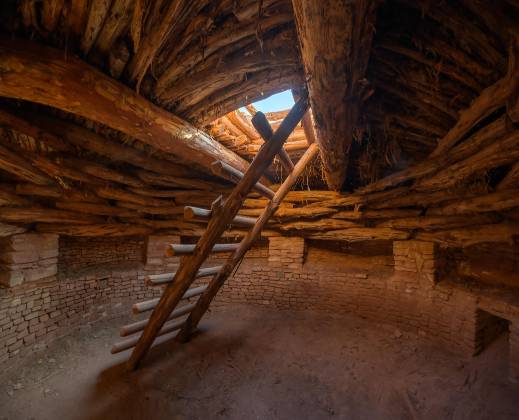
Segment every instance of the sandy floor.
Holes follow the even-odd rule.
[[[114,320],[97,324],[56,342],[47,351],[30,356],[20,368],[7,370],[0,374],[0,419],[227,419],[469,419],[519,419],[519,386],[506,382],[506,336],[497,341],[479,357],[464,361],[429,345],[420,337],[401,332],[392,327],[373,324],[353,316],[334,316],[311,312],[299,313],[277,312],[262,308],[235,307],[213,313],[203,321],[203,332],[188,345],[168,343],[156,347],[142,368],[134,373],[125,373],[123,364],[129,352],[113,356],[108,351],[123,320]]]

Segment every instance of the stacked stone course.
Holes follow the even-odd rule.
[[[519,378],[519,300],[488,293],[484,290],[469,290],[464,286],[438,277],[438,268],[442,265],[441,256],[433,244],[416,241],[394,242],[393,254],[360,258],[329,250],[307,248],[302,238],[270,238],[268,246],[262,243],[250,250],[234,275],[226,283],[214,302],[214,306],[223,306],[233,303],[268,305],[282,309],[311,309],[336,313],[350,312],[375,321],[390,323],[402,329],[414,331],[449,350],[465,356],[477,353],[486,342],[477,339],[485,327],[480,316],[481,310],[508,321],[510,333],[510,378]],[[42,346],[56,336],[66,334],[71,328],[116,314],[129,314],[131,304],[160,295],[160,288],[147,287],[144,283],[144,276],[175,271],[180,257],[165,257],[166,244],[180,242],[179,236],[153,236],[146,239],[135,240],[129,251],[132,256],[146,255],[136,267],[117,270],[107,263],[104,269],[86,273],[59,272],[42,279],[23,282],[15,287],[0,289],[0,362],[38,346]],[[70,267],[74,264],[63,264],[62,255],[69,263],[72,255],[83,255],[81,250],[60,250],[60,267]],[[214,254],[205,266],[220,265],[229,254]],[[196,284],[207,283],[208,279],[199,279]],[[41,258],[56,258],[43,253]],[[101,245],[106,253],[107,242]],[[97,251],[89,251],[92,256]]]

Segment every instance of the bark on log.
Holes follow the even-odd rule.
[[[34,43],[25,41],[14,41],[3,38],[0,41],[0,72],[2,76],[0,87],[0,95],[44,104],[76,114],[111,127],[154,147],[159,150],[175,155],[184,160],[206,168],[215,160],[221,160],[243,171],[247,169],[247,162],[177,116],[169,113],[147,101],[128,88],[89,66],[77,58],[71,57],[65,59],[60,51]]]
[[[344,182],[348,163],[348,157],[354,131],[357,125],[360,108],[364,100],[366,84],[364,78],[370,54],[376,14],[377,2],[360,0],[354,2],[332,1],[292,0],[300,43],[302,58],[308,80],[312,112],[314,117],[317,139],[320,144],[322,161],[328,186],[332,189],[339,190]]]
[[[109,224],[72,225],[66,225],[62,223],[56,224],[46,224],[36,224],[35,230],[42,233],[51,233],[68,236],[95,237],[101,236],[112,237],[137,236],[142,235],[148,235],[153,233],[153,229],[149,227],[132,224],[115,223]]]
[[[508,209],[519,206],[519,190],[506,190],[462,200],[455,201],[442,207],[431,208],[427,211],[427,215],[433,216],[440,215],[453,215],[499,211]]]
[[[307,236],[312,239],[329,240],[338,240],[350,242],[355,242],[373,240],[404,240],[410,238],[410,233],[408,232],[388,228],[368,227],[359,227],[355,228],[352,228],[336,230],[325,232],[314,233]]]
[[[435,232],[422,232],[415,235],[415,238],[419,240],[436,242],[443,246],[450,247],[466,247],[481,243],[492,243],[503,242],[512,245],[516,236],[519,235],[519,224],[503,223],[501,224],[482,225],[461,229],[457,229]]]
[[[508,71],[505,77],[484,90],[476,100],[461,114],[459,119],[455,126],[451,128],[445,137],[440,140],[432,156],[437,156],[443,154],[453,147],[467,132],[486,117],[499,108],[505,105],[508,99],[516,95],[519,89],[519,37],[514,39],[509,50],[509,56]]]

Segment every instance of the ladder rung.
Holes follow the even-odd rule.
[[[196,246],[195,244],[169,244],[166,252],[168,256],[187,255],[193,253]],[[215,244],[212,249],[211,253],[216,253],[231,252],[235,250],[239,247],[239,243],[231,243],[229,244]]]
[[[133,347],[136,345],[141,335],[139,335],[116,343],[112,346],[111,353],[115,354]],[[162,328],[157,335],[157,337],[167,334],[180,329],[183,325],[185,323],[185,319],[181,320],[171,321],[165,323]]]
[[[221,161],[216,161],[211,164],[211,169],[214,174],[221,177],[229,180],[236,183],[244,177],[244,173],[238,170],[226,163]],[[257,182],[253,187],[254,190],[262,195],[267,198],[272,199],[276,193],[272,190],[259,182]]]
[[[145,280],[149,285],[154,286],[161,285],[172,282],[176,272],[172,272],[174,273],[169,273],[154,275],[147,276]],[[211,267],[199,269],[195,278],[199,278],[208,276],[216,274],[220,270],[222,266],[214,266],[216,267]]]
[[[187,220],[195,220],[206,221],[210,219],[211,215],[211,210],[195,207],[190,206],[186,206],[184,209],[184,218]],[[257,219],[252,217],[242,216],[238,215],[234,217],[232,224],[250,226],[252,226],[256,223]]]
[[[120,337],[125,337],[135,333],[143,330],[147,324],[150,318],[146,318],[146,319],[130,324],[121,327],[120,332]],[[175,309],[167,319],[170,320],[177,318],[190,312],[196,305],[194,302],[189,304],[185,305]]]
[[[159,302],[160,298],[156,298],[154,299],[137,303],[133,305],[133,312],[137,314],[148,311],[154,309]],[[206,290],[207,286],[205,285],[189,289],[182,297],[181,299],[187,299],[191,297],[197,296],[201,294]]]

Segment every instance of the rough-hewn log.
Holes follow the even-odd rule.
[[[173,154],[184,160],[198,165],[203,169],[215,160],[221,160],[240,170],[246,170],[247,164],[244,160],[177,116],[169,113],[147,101],[128,88],[89,66],[80,60],[69,56],[66,60],[60,51],[31,42],[18,41],[2,38],[0,42],[0,72],[2,76],[0,87],[0,95],[15,98],[27,100],[58,108],[104,124],[165,152]]]
[[[42,171],[30,164],[27,160],[23,158],[24,151],[11,145],[9,149],[0,144],[0,169],[4,170],[16,176],[21,179],[40,185],[50,185],[54,183],[50,177],[49,177]],[[27,155],[33,155],[29,152],[26,152]]]
[[[457,229],[434,232],[421,232],[415,235],[415,239],[438,242],[443,246],[452,247],[466,247],[480,243],[495,242],[501,242],[513,244],[515,238],[519,233],[519,225],[510,223],[503,223],[499,224],[495,224],[475,226],[462,229]]]
[[[310,234],[308,237],[313,239],[328,240],[338,240],[350,242],[366,241],[371,240],[404,240],[410,238],[410,233],[408,232],[388,228],[366,227],[359,227],[355,228],[350,228]]]
[[[145,280],[150,285],[163,285],[172,282],[175,275],[174,271],[173,273],[169,273],[153,275],[147,276]],[[223,266],[216,266],[212,267],[200,268],[196,274],[195,278],[199,278],[211,276],[217,274],[222,267]]]
[[[27,230],[26,228],[17,226],[0,223],[0,237],[5,237],[26,232]]]
[[[71,143],[76,146],[88,151],[106,157],[115,162],[129,163],[137,167],[158,173],[173,176],[181,176],[179,177],[191,176],[196,173],[193,169],[166,160],[151,156],[132,147],[130,147],[107,138],[76,124],[40,113],[36,115],[31,115],[26,113],[22,116],[31,121],[31,125],[38,128],[42,134],[38,138],[45,142],[47,138],[45,134],[50,133],[59,139],[63,139]],[[31,132],[23,131],[27,134],[31,135]]]
[[[96,217],[75,212],[32,206],[34,207],[0,207],[0,220],[15,223],[23,223],[28,224],[37,222],[52,223],[56,223],[83,224],[83,225],[99,223],[103,223],[103,218]]]
[[[283,231],[304,231],[305,233],[319,231],[319,232],[352,228],[362,226],[357,223],[350,221],[335,219],[320,219],[318,220],[306,221],[290,222],[286,222],[281,224],[274,227],[279,229]]]
[[[36,224],[35,230],[42,233],[53,233],[68,236],[94,237],[99,236],[116,237],[129,236],[148,235],[152,233],[153,229],[149,227],[132,224],[117,223],[105,224],[79,225],[66,225],[62,223],[50,224],[44,223],[46,224]]]
[[[112,2],[111,0],[92,0],[90,7],[86,28],[85,29],[81,41],[81,49],[84,55],[88,54],[98,35],[101,29]]]
[[[63,158],[67,165],[72,166],[80,171],[85,173],[107,181],[115,182],[133,187],[142,187],[146,184],[137,178],[128,174],[115,170],[103,165],[86,160],[67,156]]]
[[[331,215],[330,217],[336,219],[354,220],[365,219],[382,219],[405,218],[413,217],[417,216],[421,213],[421,209],[388,209],[376,210],[369,209],[362,211],[363,210],[341,211]]]
[[[38,141],[42,142],[56,151],[70,151],[74,149],[57,136],[43,130],[32,122],[28,117],[24,118],[13,113],[9,110],[5,108],[0,108],[0,126],[4,126],[20,133],[28,135]]]
[[[460,184],[471,177],[485,172],[490,169],[509,164],[519,159],[519,130],[515,130],[499,139],[495,140],[492,144],[482,149],[477,153],[442,170],[433,176],[421,179],[412,187],[418,190],[431,190],[446,189]]]
[[[215,161],[211,166],[211,170],[214,174],[235,183],[237,183],[245,177],[243,172],[239,171],[227,164],[221,161]],[[258,182],[253,186],[254,190],[264,196],[270,198],[274,196],[274,192],[262,183]]]
[[[507,190],[479,196],[455,201],[442,207],[431,208],[427,211],[427,215],[452,215],[500,211],[519,206],[519,190]]]
[[[363,100],[364,88],[362,81],[368,62],[374,26],[376,2],[360,0],[352,2],[326,0],[317,2],[312,0],[292,0],[301,51],[302,59],[307,77],[313,115],[327,183],[331,189],[340,190],[345,180],[348,162],[348,155],[357,123],[359,108]]]
[[[144,206],[169,207],[174,207],[175,205],[174,201],[170,201],[151,197],[143,197],[125,190],[113,187],[100,187],[95,190],[96,194],[103,198],[124,201],[137,204]]]
[[[462,143],[456,146],[447,153],[429,158],[412,166],[359,189],[360,193],[367,193],[380,190],[397,185],[412,179],[425,177],[445,167],[467,158],[493,143],[495,139],[500,138],[510,131],[505,117],[500,117],[472,135]]]
[[[104,204],[94,203],[81,202],[67,201],[66,202],[56,201],[55,205],[58,209],[62,209],[82,213],[97,215],[109,216],[122,217],[136,217],[140,215],[135,211],[129,211],[123,208],[113,206]]]
[[[428,216],[405,218],[390,220],[382,222],[376,225],[378,227],[387,227],[397,229],[402,229],[406,230],[413,229],[434,230],[443,229],[452,229],[466,226],[488,224],[500,222],[499,216],[492,214],[484,214],[482,215],[475,215],[471,217],[461,216]]]
[[[508,68],[508,72],[504,77],[494,84],[485,89],[475,101],[467,109],[462,112],[458,121],[455,126],[450,129],[446,136],[441,139],[432,155],[435,156],[441,155],[450,149],[472,128],[486,117],[499,108],[504,106],[508,99],[516,95],[519,88],[519,38],[516,38],[510,47]]]

